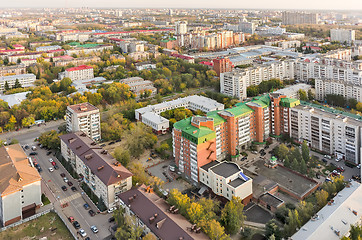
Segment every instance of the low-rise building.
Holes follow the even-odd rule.
[[[0,91],[4,91],[5,89],[5,84],[7,83],[10,89],[11,88],[15,85],[15,84],[17,80],[21,85],[23,87],[29,87],[33,86],[34,81],[36,80],[36,76],[33,74],[21,74],[19,75],[12,75],[0,77]]]
[[[85,65],[79,65],[81,66],[69,68],[64,71],[66,72],[59,73],[59,78],[62,79],[65,77],[67,77],[71,79],[72,81],[81,80],[91,79],[94,78],[94,71],[93,67]]]
[[[23,64],[17,64],[19,65],[4,66],[0,67],[0,77],[6,76],[9,75],[16,75],[25,74],[26,72],[26,66]]]
[[[140,63],[135,63],[135,66],[138,71],[140,71],[150,69],[156,69],[156,64],[154,64],[150,62],[138,62]]]
[[[306,84],[302,83],[297,83],[299,84],[292,85],[282,89],[277,90],[272,93],[277,93],[283,95],[284,95],[288,98],[300,99],[299,98],[299,90],[305,91],[307,93],[312,88],[311,85]]]
[[[200,182],[210,188],[214,194],[218,195],[230,200],[234,197],[239,197],[242,201],[245,206],[251,201],[252,197],[252,179],[246,176],[237,164],[232,162],[223,162],[213,161],[199,168],[199,178]]]
[[[149,52],[131,52],[133,53],[129,53],[128,56],[129,57],[135,61],[148,60],[150,56]]]
[[[144,80],[143,78],[137,77],[130,77],[132,78],[128,78],[120,80],[120,82],[128,85],[129,86],[131,91],[135,94],[137,99],[144,98],[152,97],[156,95],[157,93],[157,89],[153,86],[153,82],[152,82],[148,80]]]
[[[1,171],[0,178],[0,222],[3,227],[13,223],[29,217],[35,214],[35,210],[42,204],[41,199],[41,177],[36,169],[19,144],[16,144],[8,146],[4,146],[0,148],[0,167]]]
[[[27,98],[26,95],[30,93],[30,91],[25,91],[27,92],[23,92],[12,94],[4,95],[0,95],[0,99],[1,99],[6,102],[7,102],[9,107],[11,108],[15,105],[17,105],[21,103],[21,102]]]
[[[64,159],[71,164],[73,168],[82,180],[105,205],[108,208],[117,206],[119,202],[119,194],[130,190],[132,186],[132,173],[129,171],[90,138],[84,132],[74,132],[76,133],[71,133],[60,136],[61,142],[61,152]]]

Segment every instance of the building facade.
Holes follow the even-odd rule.
[[[119,194],[120,194],[131,189],[132,185],[132,174],[116,160],[83,132],[74,132],[76,133],[71,133],[60,136],[61,142],[61,153],[65,160],[71,164],[84,183],[89,187],[98,198],[102,200],[107,208],[115,207],[119,202]]]
[[[282,24],[285,25],[305,24],[317,24],[318,22],[318,15],[315,13],[294,12],[289,12],[285,11],[283,12],[282,13]]]
[[[4,66],[0,67],[0,77],[1,77],[9,75],[18,75],[25,74],[26,72],[26,66],[22,64],[18,65],[8,66]]]
[[[362,86],[360,85],[356,85],[343,81],[332,80],[324,79],[315,79],[315,89],[316,97],[319,101],[323,101],[328,94],[335,94],[344,96],[347,99],[354,99],[358,101],[358,102],[362,102]]]
[[[74,105],[67,106],[66,115],[66,123],[67,123],[66,127],[68,132],[74,132],[81,131],[91,138],[95,141],[99,141],[101,139],[101,135],[100,116],[99,109],[87,102],[86,103],[82,103]]]
[[[80,80],[85,80],[94,78],[94,76],[93,67],[92,67],[85,65],[79,65],[81,66],[69,68],[65,70],[66,71],[59,74],[61,80],[62,79],[65,77],[67,77],[69,78],[73,81]]]
[[[11,75],[0,77],[0,91],[4,91],[5,89],[5,84],[7,83],[10,89],[11,88],[15,85],[17,79],[18,81],[22,87],[31,87],[35,81],[36,80],[36,76],[33,74],[21,74],[19,75]]]
[[[349,29],[331,29],[330,32],[331,41],[337,41],[341,43],[345,43],[352,44],[355,40],[355,30]]]
[[[35,214],[35,210],[42,204],[41,199],[41,177],[35,167],[33,166],[30,157],[29,159],[19,144],[0,147],[0,165],[1,169],[0,182],[0,222],[3,227],[31,216]]]

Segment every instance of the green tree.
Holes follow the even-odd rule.
[[[5,81],[4,88],[7,92],[10,88],[9,85],[7,81]]]
[[[35,120],[33,116],[28,116],[30,117],[26,117],[22,119],[22,126],[24,127],[28,127],[34,124]]]
[[[299,171],[299,164],[296,158],[295,157],[292,163],[291,168],[296,171]]]
[[[115,159],[119,162],[124,166],[127,167],[130,161],[130,154],[128,150],[126,150],[122,149],[124,148],[118,147],[114,150],[114,155]]]
[[[17,78],[13,87],[14,88],[21,88],[22,87],[18,79]]]
[[[314,100],[315,97],[311,89],[309,89],[307,93],[308,95],[308,100],[310,101]]]
[[[127,141],[126,145],[129,152],[133,157],[138,157],[143,153],[145,149],[149,149],[152,148],[157,141],[157,137],[152,133],[152,129],[149,127],[141,123],[137,123],[135,124],[131,124],[130,128],[125,134],[125,139],[127,139]]]
[[[282,145],[279,145],[276,149],[275,153],[278,157],[280,160],[284,160],[287,155],[289,151],[289,148],[284,144],[280,144]]]
[[[303,90],[301,89],[299,90],[298,91],[298,98],[303,101],[307,101],[308,99],[307,93]]]
[[[56,150],[60,148],[60,142],[59,135],[60,135],[56,130],[52,130],[47,132],[42,133],[39,137],[39,142],[44,146],[50,149],[52,149]]]
[[[305,162],[303,158],[300,163],[300,169],[299,167],[300,173],[305,174],[307,173],[307,167]]]
[[[284,166],[288,168],[292,167],[291,166],[291,164],[288,156],[286,156],[284,162]]]
[[[265,236],[270,239],[272,235],[273,237],[274,235],[274,239],[279,240],[282,238],[281,232],[279,227],[275,219],[273,219],[266,223],[265,228]]]
[[[308,145],[306,141],[304,141],[302,145],[302,158],[304,159],[305,163],[308,163],[310,159],[310,154]]]
[[[247,96],[249,97],[253,97],[258,95],[259,94],[259,90],[258,86],[254,85],[252,85],[248,87],[247,90]]]
[[[244,205],[242,203],[241,199],[238,197],[233,197],[225,206],[221,213],[221,218],[220,220],[223,225],[228,233],[233,234],[237,233],[243,225],[246,218],[246,217],[243,212]]]
[[[8,122],[5,126],[5,129],[9,130],[13,130],[15,128],[15,124],[17,123],[16,119],[13,114],[12,116],[11,114],[11,116]]]
[[[149,233],[143,237],[142,240],[157,240],[157,238],[151,233]]]

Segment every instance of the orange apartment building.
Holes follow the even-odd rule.
[[[277,94],[271,94],[255,98],[251,101],[238,103],[235,107],[219,111],[208,112],[206,117],[195,116],[180,121],[174,124],[173,133],[173,154],[176,164],[186,177],[198,183],[199,179],[198,169],[202,166],[216,160],[222,160],[229,156],[232,158],[239,158],[239,152],[246,148],[253,142],[265,142],[270,135],[280,135],[283,133],[289,133],[289,108],[299,105],[299,100],[287,98],[283,95]]]
[[[234,67],[232,63],[229,58],[215,58],[217,59],[213,59],[213,69],[217,74],[218,77],[220,77],[220,74],[226,72],[231,72]]]

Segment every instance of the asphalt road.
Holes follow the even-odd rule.
[[[79,186],[77,181],[73,179],[56,158],[52,155],[46,156],[47,151],[36,146],[38,155],[32,156],[40,165],[43,170],[40,174],[41,174],[43,181],[42,192],[46,194],[58,212],[65,220],[70,216],[80,223],[81,228],[85,230],[90,239],[108,239],[110,235],[109,227],[114,223],[108,223],[108,220],[113,214],[98,214],[93,217],[90,216],[87,209],[86,211],[83,207],[84,203],[88,203],[93,211],[97,212],[96,208],[86,195],[82,194],[82,190]],[[8,133],[0,135],[1,139],[11,140],[12,138],[16,138],[21,145],[37,146],[33,140],[43,132],[58,128],[65,121],[59,121],[57,122],[52,122],[45,125],[33,127],[29,129],[25,129],[15,132]],[[78,191],[73,192],[60,175],[60,173],[65,173],[67,178],[74,184]],[[60,169],[51,172],[48,169],[52,166],[49,160],[50,157],[56,162]],[[99,231],[96,235],[90,229],[91,225],[96,225]],[[77,231],[70,222],[67,223],[71,230],[77,235]],[[60,187],[64,186],[68,187],[67,191],[63,191]],[[68,203],[67,207],[63,208],[61,204]],[[29,156],[31,149],[25,151]],[[78,235],[81,240],[82,238]]]

